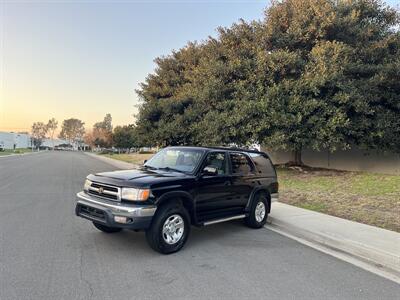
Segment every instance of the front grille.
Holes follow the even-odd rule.
[[[105,185],[100,184],[92,182],[91,187],[100,188],[101,186],[104,190],[111,191],[117,193],[118,193],[119,189],[116,187]]]
[[[88,190],[88,193],[95,196],[115,201],[120,201],[120,188],[114,186],[106,185],[100,183],[92,182],[92,183]]]
[[[104,221],[106,220],[106,217],[104,211],[91,207],[83,205],[80,205],[80,214],[83,215],[84,215],[92,219],[94,219]]]

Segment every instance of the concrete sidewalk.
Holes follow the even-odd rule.
[[[269,219],[270,226],[290,235],[346,254],[371,264],[392,274],[400,279],[400,233],[395,232],[339,218],[277,202],[272,204],[271,212]]]

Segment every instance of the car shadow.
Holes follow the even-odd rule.
[[[215,245],[216,243],[222,246],[224,245],[238,247],[248,247],[250,242],[253,246],[257,246],[266,247],[269,243],[268,233],[273,233],[264,229],[255,230],[245,226],[241,220],[237,220],[208,226],[198,227],[192,226],[189,238],[185,246],[181,251],[198,251],[195,249],[206,249]],[[108,234],[100,232],[96,232],[95,238],[97,246],[97,250],[115,254],[116,253],[139,256],[143,258],[149,258],[160,255],[148,246],[144,232],[135,232],[128,229],[118,233]]]

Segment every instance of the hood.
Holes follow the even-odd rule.
[[[158,170],[152,170],[144,168],[140,168],[138,169],[124,170],[108,172],[97,173],[94,175],[90,175],[87,177],[91,180],[101,182],[106,184],[110,184],[120,186],[147,186],[152,184],[171,180],[175,180],[179,178],[187,178],[189,175],[179,172],[168,171]]]

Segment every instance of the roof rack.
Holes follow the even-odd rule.
[[[247,152],[255,152],[259,153],[260,151],[254,148],[249,148],[231,147],[227,147],[209,146],[204,147],[207,148],[213,149],[226,150],[238,151]]]
[[[239,151],[243,152],[260,153],[265,153],[262,151],[258,150],[254,148],[248,148],[232,147],[214,146],[183,146],[177,145],[175,146],[167,146],[170,147],[175,147],[192,148],[196,148],[211,149],[222,150]]]

